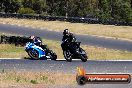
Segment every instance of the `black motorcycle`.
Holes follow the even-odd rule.
[[[80,46],[81,42],[78,42],[74,41],[76,42],[71,42],[66,44],[63,42],[62,41],[62,46],[65,44],[65,45],[66,46],[62,47],[64,57],[68,62],[71,62],[73,58],[74,59],[80,59],[84,62],[86,62],[88,58],[87,54],[86,53]]]

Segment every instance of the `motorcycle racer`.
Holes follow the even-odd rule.
[[[63,36],[62,41],[65,41],[67,38],[67,42],[72,42],[73,38],[74,39],[76,40],[75,36],[71,33],[70,33],[68,29],[65,29],[63,33]]]
[[[62,39],[63,43],[61,44],[62,48],[63,49],[67,47],[68,44],[69,46],[71,42],[75,42],[76,40],[75,36],[71,33],[70,33],[68,29],[65,29],[63,33],[63,38]]]
[[[77,42],[75,36],[71,33],[70,33],[68,29],[65,29],[63,33],[62,44],[61,45],[63,52],[64,57],[67,61],[71,62],[73,58],[74,59],[80,59],[84,62],[86,62],[88,58],[86,52],[80,47],[80,43],[82,42]]]
[[[31,42],[38,46],[42,45],[42,41],[41,38],[33,35],[34,36],[30,36],[29,39],[31,39]]]
[[[46,46],[48,45],[43,45],[42,42],[41,38],[36,36],[30,36],[29,38],[30,40],[31,41],[26,44],[26,49],[25,49],[29,56],[34,59],[38,59],[45,58],[46,59],[47,58],[51,58],[52,60],[56,60],[57,58],[57,57],[56,53],[51,50]]]

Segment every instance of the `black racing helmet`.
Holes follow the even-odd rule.
[[[63,35],[68,35],[69,34],[69,30],[67,29],[66,28],[63,32]]]

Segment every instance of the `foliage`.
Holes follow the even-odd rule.
[[[30,8],[20,8],[18,12],[21,14],[34,14],[36,12]]]
[[[24,13],[28,13],[44,14],[54,16],[67,16],[80,17],[84,17],[91,16],[100,18],[103,21],[105,21],[109,19],[113,19],[119,21],[132,22],[132,0],[0,0],[0,11],[3,11],[7,13],[19,13],[19,12],[23,14]],[[30,11],[27,11],[28,10]]]

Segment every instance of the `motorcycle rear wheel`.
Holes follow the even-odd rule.
[[[55,60],[56,62],[57,57],[56,53],[53,53],[52,55],[52,59],[50,60]]]
[[[88,56],[87,56],[85,51],[81,48],[80,47],[80,51],[85,53],[86,54],[81,54],[81,60],[84,62],[86,62],[88,58]]]

